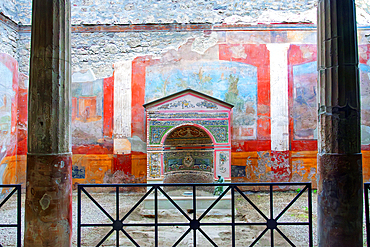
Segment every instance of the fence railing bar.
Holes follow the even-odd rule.
[[[274,186],[270,185],[270,191],[269,189],[270,199],[270,219],[273,219],[273,187]]]
[[[193,196],[193,220],[196,220],[196,186],[193,186],[193,192],[192,190]]]
[[[248,201],[249,205],[250,203],[252,207],[266,220],[268,220],[267,216],[249,199],[236,185],[236,189],[244,199]]]
[[[140,247],[140,246],[127,232],[123,229],[120,230],[124,233],[124,234],[135,246]]]
[[[146,194],[142,196],[142,197],[126,214],[121,220],[122,223],[137,207],[147,198],[147,197],[154,189],[154,187],[151,187],[146,193]]]
[[[172,206],[173,204],[185,218],[190,221],[191,220],[189,216],[183,211],[181,207],[179,207],[177,203],[171,198],[170,197],[166,192],[161,189],[163,188],[158,187],[160,188],[158,188],[161,192],[172,204]]]
[[[191,228],[188,228],[186,232],[177,240],[173,246],[174,247],[176,247],[187,235],[191,230]]]
[[[242,223],[234,222],[235,226],[266,226],[266,222],[249,223],[249,222]],[[201,226],[232,226],[233,223],[228,223],[224,222],[226,223],[200,223]]]
[[[214,202],[207,208],[199,218],[198,220],[200,221],[202,219],[207,215],[210,210],[212,210],[213,207],[227,194],[230,189],[230,185]]]
[[[368,196],[369,191],[370,183],[365,183],[364,185],[365,203],[365,211],[366,223],[367,241],[367,246],[370,247],[370,243],[369,239],[370,235],[370,224],[369,207],[369,194]]]
[[[80,227],[113,227],[113,226],[112,222],[111,224],[80,224]]]
[[[8,201],[17,190],[17,188],[14,188],[5,198],[0,204],[0,208]]]
[[[116,219],[118,222],[119,218],[119,187],[116,187]]]
[[[116,230],[116,247],[119,247],[120,246],[119,237],[119,230]]]
[[[193,197],[193,220],[196,220],[196,186],[194,186],[192,187]],[[197,243],[197,238],[196,229],[193,229],[193,246],[196,247]]]
[[[158,247],[158,186],[155,186],[154,195],[155,200],[154,201],[155,207],[154,211],[155,209],[155,247]]]
[[[272,229],[270,229],[270,241],[271,247],[274,247],[274,230]]]
[[[17,191],[17,226],[18,224],[17,233],[17,247],[21,247],[21,226],[22,222],[21,211],[21,185],[16,185]]]
[[[116,221],[119,221],[119,188],[117,185],[116,190]],[[116,230],[116,247],[119,247],[119,230]]]
[[[201,228],[197,229],[200,230],[198,231],[202,233],[202,234],[212,245],[217,247],[218,245],[215,243],[214,242]]]
[[[309,227],[310,223],[311,222],[277,222],[277,225],[308,225]]]
[[[0,224],[0,227],[6,228],[10,227],[8,228],[18,227],[18,224]]]
[[[94,204],[109,218],[113,223],[114,221],[114,220],[112,216],[108,213],[106,211],[91,195],[82,187],[82,190],[86,196],[88,196],[90,200],[94,202]]]
[[[250,186],[248,187],[255,186],[271,186],[269,185],[278,186],[301,186],[310,184],[310,182],[264,182],[260,183],[223,183],[222,185],[226,187],[227,186],[233,185],[240,186]],[[147,187],[156,186],[160,185],[157,183],[143,183],[139,184],[97,184],[84,184],[78,184],[84,187],[117,187],[115,186],[124,187]],[[186,183],[172,183],[170,184],[160,184],[161,185],[159,186],[167,187],[194,186],[198,187],[209,186],[215,187],[215,183],[190,183],[192,184]],[[10,186],[3,186],[6,187],[14,187],[14,185]]]
[[[255,245],[264,235],[268,230],[268,228],[265,228],[255,240],[256,241],[252,241],[254,242],[249,246],[251,247]]]
[[[306,186],[308,186],[308,205],[309,213],[308,218],[309,216],[309,247],[312,247],[313,245],[313,240],[312,217],[312,188],[311,184],[310,184]]]
[[[97,245],[98,246],[102,245],[105,241],[114,231],[114,229],[111,229],[104,237]]]
[[[280,229],[276,228],[276,231],[288,242],[291,246],[295,247],[295,246],[286,236]]]
[[[307,186],[305,186],[295,197],[280,213],[275,219],[276,221],[291,207],[300,197],[307,189]]]
[[[77,208],[77,227],[78,225],[77,234],[77,246],[80,247],[81,245],[81,217],[82,219],[81,208],[82,205],[81,200],[81,188],[82,188],[79,184],[77,188],[78,193],[77,198],[78,203]]]
[[[235,247],[235,186],[230,186],[231,188],[231,211],[232,219],[231,217],[232,223],[232,247]]]

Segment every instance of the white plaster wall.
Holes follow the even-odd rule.
[[[284,151],[289,150],[289,126],[288,103],[288,65],[287,52],[290,44],[267,44],[267,47],[270,52],[270,96],[271,104],[270,108],[271,112],[271,150],[278,151]]]

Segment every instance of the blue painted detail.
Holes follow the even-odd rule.
[[[72,178],[86,179],[85,178],[85,167],[80,167],[76,165],[73,165],[72,170]]]

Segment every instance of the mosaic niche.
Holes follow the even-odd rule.
[[[149,154],[158,153],[158,156],[151,155],[148,159],[148,178],[163,178],[163,183],[185,183],[189,182],[202,183],[210,183],[214,182],[215,174],[220,174],[225,178],[230,178],[230,159],[229,155],[230,145],[230,118],[233,105],[189,88],[187,89],[151,102],[144,104],[146,111],[148,129],[147,136],[147,149]],[[215,144],[222,144],[222,150],[215,150]]]
[[[213,151],[192,151],[186,152],[165,152],[164,155],[165,173],[186,170],[194,170],[208,172],[213,172]]]
[[[195,120],[190,123],[198,124],[205,127],[211,132],[215,139],[217,143],[227,143],[229,136],[228,129],[229,124],[227,120]],[[166,133],[172,128],[179,125],[189,123],[188,121],[156,121],[154,120],[149,122],[150,128],[149,126],[150,143],[151,145],[156,144],[160,144],[161,140]]]

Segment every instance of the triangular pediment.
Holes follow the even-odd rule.
[[[191,89],[187,89],[171,95],[169,95],[151,102],[147,103],[143,105],[147,110],[154,111],[189,111],[204,110],[208,111],[215,110],[230,110],[234,106],[226,102],[213,97]]]

